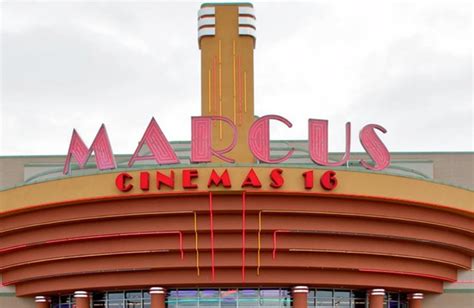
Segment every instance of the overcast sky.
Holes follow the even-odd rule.
[[[276,124],[271,139],[307,139],[307,118],[329,119],[330,150],[342,150],[345,122],[352,122],[353,151],[362,151],[357,134],[364,124],[375,123],[384,126],[388,131],[382,138],[390,151],[473,151],[472,52],[472,1],[328,1],[303,2],[254,2],[257,20],[257,46],[255,52],[255,102],[257,115],[278,114],[290,120],[294,126],[290,129]],[[101,123],[105,123],[115,153],[133,153],[152,116],[156,118],[169,140],[190,140],[190,117],[200,115],[200,53],[197,43],[197,13],[200,2],[56,1],[8,1],[1,4],[1,155],[66,154],[72,130],[76,128],[86,143],[90,144]]]

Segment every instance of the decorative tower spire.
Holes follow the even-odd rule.
[[[203,116],[223,116],[232,120],[236,125],[238,132],[237,144],[234,149],[229,155],[238,162],[255,162],[253,157],[248,148],[248,131],[254,119],[254,104],[253,51],[256,41],[255,16],[253,6],[249,3],[222,4],[214,3],[202,4],[198,14],[198,32],[199,46],[201,50],[201,91],[202,107],[201,112]],[[225,148],[232,139],[232,131],[223,121],[216,121],[213,128],[213,147],[218,148]]]

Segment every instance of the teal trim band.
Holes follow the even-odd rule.
[[[6,293],[0,292],[0,297],[16,297],[16,293]]]
[[[474,293],[474,289],[444,289],[444,293]]]
[[[220,2],[208,2],[210,3],[205,3],[201,4],[201,8],[205,7],[216,6],[246,6],[253,7],[252,3],[246,2]]]

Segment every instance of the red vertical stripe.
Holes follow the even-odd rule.
[[[245,256],[246,250],[246,195],[245,190],[242,195],[242,282],[245,282],[245,268],[246,254]]]
[[[214,245],[214,232],[213,213],[213,201],[212,192],[209,192],[209,202],[210,222],[210,226],[211,246],[211,267],[212,281],[215,281],[215,264]]]

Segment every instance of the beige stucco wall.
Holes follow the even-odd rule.
[[[16,157],[0,157],[0,188],[5,187],[9,187],[20,184],[24,181],[24,171],[25,165],[30,164],[42,163],[47,164],[59,164],[64,163],[65,157],[63,156],[20,156]]]
[[[438,153],[391,153],[392,164],[397,164],[397,161],[401,161],[405,160],[414,162],[419,161],[432,161],[433,165],[433,180],[444,183],[464,187],[462,188],[474,189],[474,152],[446,153]],[[355,160],[366,155],[355,154],[351,156],[351,160]]]
[[[470,308],[474,307],[474,293],[469,293],[460,291],[462,292],[453,292],[445,293],[437,295],[429,295],[425,296],[423,303],[423,308]]]
[[[8,295],[0,294],[0,307],[5,308],[34,308],[35,304],[34,299],[30,298],[20,298],[10,295]]]
[[[467,270],[459,270],[458,273],[456,282],[444,284],[444,293],[441,295],[432,295],[425,297],[425,302],[424,307],[427,308],[449,307],[458,308],[468,308],[474,307],[474,270],[473,272],[474,264],[474,257],[471,264],[471,269]]]
[[[474,153],[436,153],[432,154],[394,154],[393,159],[425,159],[433,161],[434,169],[434,173],[433,177],[435,180],[450,184],[456,185],[471,189],[474,189]]]
[[[0,284],[0,307],[3,308],[33,308],[35,307],[35,303],[33,298],[19,298],[15,296],[15,288],[11,286],[1,286]],[[2,278],[0,274],[0,283],[2,280]]]

